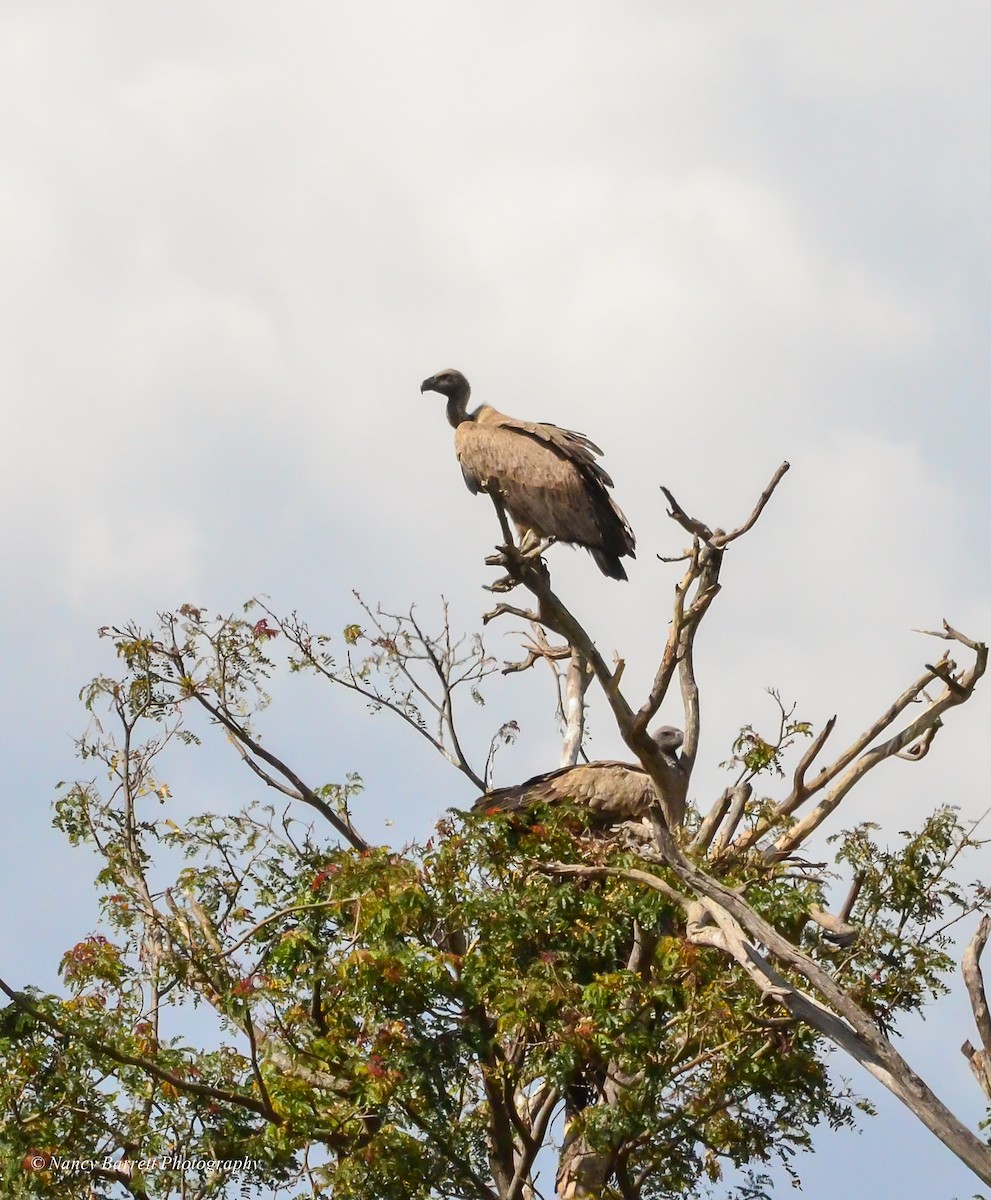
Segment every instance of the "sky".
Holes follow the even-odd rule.
[[[628,585],[603,579],[583,552],[550,551],[554,581],[607,653],[623,654],[629,695],[647,688],[664,635],[674,571],[655,557],[680,551],[684,537],[666,517],[660,484],[711,525],[737,525],[784,458],[793,466],[755,530],[730,550],[698,651],[705,728],[693,798],[706,806],[726,783],[718,767],[740,725],[772,726],[771,685],[816,724],[838,713],[837,742],[871,721],[942,647],[912,631],[947,620],[976,638],[991,634],[988,500],[991,135],[991,12],[984,4],[862,0],[828,5],[544,2],[294,3],[8,3],[0,9],[0,355],[5,436],[0,447],[0,635],[5,676],[0,742],[8,785],[2,976],[53,987],[58,957],[92,928],[94,861],[49,829],[54,784],[80,773],[72,743],[86,725],[77,690],[115,662],[97,627],[192,602],[226,613],[257,593],[333,633],[357,618],[353,594],[435,618],[444,595],[458,627],[474,630],[489,603],[483,559],[499,533],[489,504],[464,490],[439,396],[419,394],[419,381],[448,365],[465,371],[479,403],[588,432],[600,445],[639,544]],[[278,683],[267,734],[322,782],[358,770],[368,785],[357,820],[374,840],[425,837],[444,808],[473,800],[463,780],[411,738],[338,695]],[[972,1196],[973,1178],[916,1122],[850,1067],[882,1112],[861,1135],[825,1135],[803,1168],[809,1200],[847,1191],[911,1200]],[[871,818],[892,834],[948,800],[975,818],[988,806],[983,757],[989,699],[978,692],[917,766],[898,762],[850,799],[845,824]],[[495,685],[471,729],[476,750],[503,720],[519,719],[522,737],[498,759],[501,784],[557,764],[548,681],[532,673]],[[973,1126],[984,1111],[958,1046],[973,1030],[959,987],[900,1046],[936,1089]],[[174,814],[234,809],[258,793],[224,754],[174,763]],[[592,755],[621,751],[605,710],[591,702]],[[493,652],[513,658],[519,641],[510,625],[491,631]]]

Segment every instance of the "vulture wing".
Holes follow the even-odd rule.
[[[602,455],[602,450],[584,434],[547,423],[525,422],[500,413],[488,406],[483,406],[476,420],[482,425],[492,425],[517,431],[549,446],[580,465],[588,467],[597,472],[611,487],[613,482],[596,462],[596,458]]]
[[[473,806],[473,811],[522,811],[540,803],[553,804],[571,801],[587,809],[592,824],[603,826],[642,818],[656,798],[649,776],[640,767],[617,761],[598,761],[586,764],[563,768],[533,777],[518,785],[494,790],[478,798]]]
[[[620,558],[634,555],[635,538],[624,516],[608,493],[613,481],[595,459],[601,450],[583,434],[546,424],[518,421],[484,405],[468,420],[456,427],[455,445],[466,483],[473,492],[497,489],[518,526],[537,535],[587,547],[605,574],[626,579]]]
[[[475,422],[482,427],[494,427],[513,431],[551,449],[594,477],[607,487],[613,487],[612,479],[596,460],[604,452],[584,434],[547,423],[526,422],[508,416],[488,406],[482,406],[475,415]]]

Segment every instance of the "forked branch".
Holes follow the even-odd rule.
[[[927,669],[927,673],[907,689],[871,728],[855,741],[856,752],[847,751],[837,760],[846,766],[840,773],[835,764],[823,772],[806,790],[807,797],[819,792],[825,782],[835,778],[835,782],[814,808],[776,840],[770,854],[782,857],[793,852],[825,821],[859,780],[882,761],[895,756],[917,761],[923,756],[945,712],[969,699],[987,667],[988,648],[969,639],[964,644],[973,649],[975,657],[970,668],[958,671],[955,663],[947,656]],[[902,729],[879,744],[872,744],[879,733],[889,728],[904,709],[925,692],[925,688],[936,679],[944,681],[944,688],[936,698],[927,702],[924,711]],[[772,813],[762,828],[760,823],[753,832],[758,836],[782,814]],[[752,834],[738,841],[739,848],[755,840]],[[922,748],[916,753],[910,753],[916,745]]]
[[[501,604],[486,619],[511,612],[534,620],[564,639],[584,661],[601,686],[624,740],[646,769],[662,796],[679,796],[681,809],[695,759],[700,735],[699,693],[694,670],[693,646],[699,625],[719,591],[719,574],[725,547],[753,527],[788,467],[787,461],[779,467],[746,520],[730,533],[711,529],[702,521],[689,515],[668,488],[661,488],[669,504],[669,516],[693,536],[693,545],[684,557],[688,567],[676,587],[672,618],[661,660],[647,697],[635,711],[620,687],[621,666],[612,671],[585,629],[551,588],[549,572],[542,559],[521,556],[513,543],[502,505],[495,502],[507,544],[498,562],[507,568],[509,582],[500,581],[499,589],[522,583],[537,600],[536,614]],[[684,716],[684,740],[676,773],[648,734],[648,726],[657,714],[678,672]]]

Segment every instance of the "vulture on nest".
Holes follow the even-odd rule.
[[[617,761],[595,761],[559,769],[535,776],[518,785],[493,790],[479,797],[472,806],[474,812],[519,811],[540,803],[551,804],[571,801],[587,809],[590,826],[601,828],[645,817],[651,805],[657,803],[657,795],[649,775],[640,765]],[[683,743],[683,731],[663,725],[652,734],[653,739],[672,770],[682,775],[676,751]],[[661,800],[661,807],[671,828],[680,825],[684,815],[685,801],[680,788],[678,794]]]
[[[620,559],[635,556],[635,537],[623,514],[608,493],[613,481],[595,460],[602,450],[582,434],[552,425],[516,420],[484,404],[469,414],[470,385],[462,373],[449,368],[423,381],[420,391],[435,391],[447,397],[447,418],[455,430],[455,446],[466,484],[473,494],[484,490],[503,503],[521,533],[521,549],[528,553],[547,539],[582,546],[589,550],[601,571],[610,578],[625,580],[627,576]]]

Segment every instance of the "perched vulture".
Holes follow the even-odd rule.
[[[449,368],[423,381],[420,391],[435,391],[447,397],[447,418],[455,430],[455,446],[466,484],[473,494],[483,490],[499,496],[519,529],[525,547],[549,539],[586,547],[605,576],[622,580],[628,578],[620,559],[635,556],[635,538],[623,514],[608,493],[613,481],[596,461],[602,450],[582,434],[549,424],[519,421],[484,405],[468,413],[469,383],[461,372]]]
[[[638,820],[646,815],[650,806],[656,802],[656,793],[650,777],[640,765],[618,761],[596,761],[563,768],[535,776],[518,785],[493,790],[479,797],[473,805],[473,811],[479,812],[524,810],[538,803],[552,804],[569,801],[587,808],[592,827],[605,827],[629,820]],[[683,731],[664,725],[653,733],[654,740],[674,772],[681,774],[676,752],[683,742]],[[661,805],[671,826],[680,824],[684,814],[684,796],[680,793]]]

